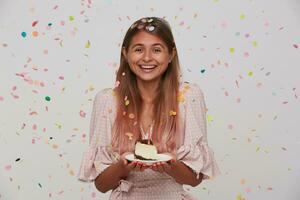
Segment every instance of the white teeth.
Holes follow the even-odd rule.
[[[155,65],[140,65],[141,68],[148,69],[152,69],[156,67]]]

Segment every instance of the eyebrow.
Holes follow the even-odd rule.
[[[166,48],[160,43],[155,43],[151,46],[158,46],[156,45],[160,46],[164,49]],[[132,49],[137,46],[144,46],[142,45],[144,44],[138,43],[134,45],[130,48]]]

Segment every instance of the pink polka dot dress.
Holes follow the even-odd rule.
[[[204,175],[203,180],[215,177],[220,173],[211,148],[208,145],[207,138],[206,115],[206,108],[203,93],[197,84],[192,84],[185,82],[180,84],[179,103],[179,109],[182,119],[182,133],[184,133],[181,145],[177,150],[177,159],[190,168],[198,177],[201,172]],[[112,164],[118,162],[119,156],[117,153],[111,151],[111,147],[110,143],[113,123],[116,115],[116,98],[112,89],[104,89],[97,93],[94,101],[90,124],[90,134],[89,147],[84,154],[78,175],[78,179],[82,181],[91,182],[104,170]],[[154,171],[149,168],[142,172],[134,171],[130,172],[128,179],[119,181],[119,186],[112,191],[110,196],[110,200],[194,200],[196,199],[184,189],[182,184],[177,183],[172,177],[167,174]]]

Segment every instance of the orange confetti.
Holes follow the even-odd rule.
[[[37,31],[33,31],[32,34],[33,37],[37,37],[38,36],[38,32]]]

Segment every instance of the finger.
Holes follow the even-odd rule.
[[[137,163],[136,162],[132,162],[128,164],[127,167],[129,170],[133,170],[136,166]]]
[[[143,171],[149,167],[145,164],[144,163],[141,167],[141,171]]]
[[[164,170],[162,164],[163,163],[159,163],[157,164],[158,168],[157,166],[159,172],[161,173],[165,171]]]
[[[163,166],[163,170],[167,172],[171,170],[171,165],[167,163],[163,163],[162,166]]]
[[[137,163],[134,169],[134,170],[139,171],[141,170],[142,163],[138,162]]]
[[[155,162],[153,165],[152,164],[150,168],[154,171],[158,171],[157,164]]]

